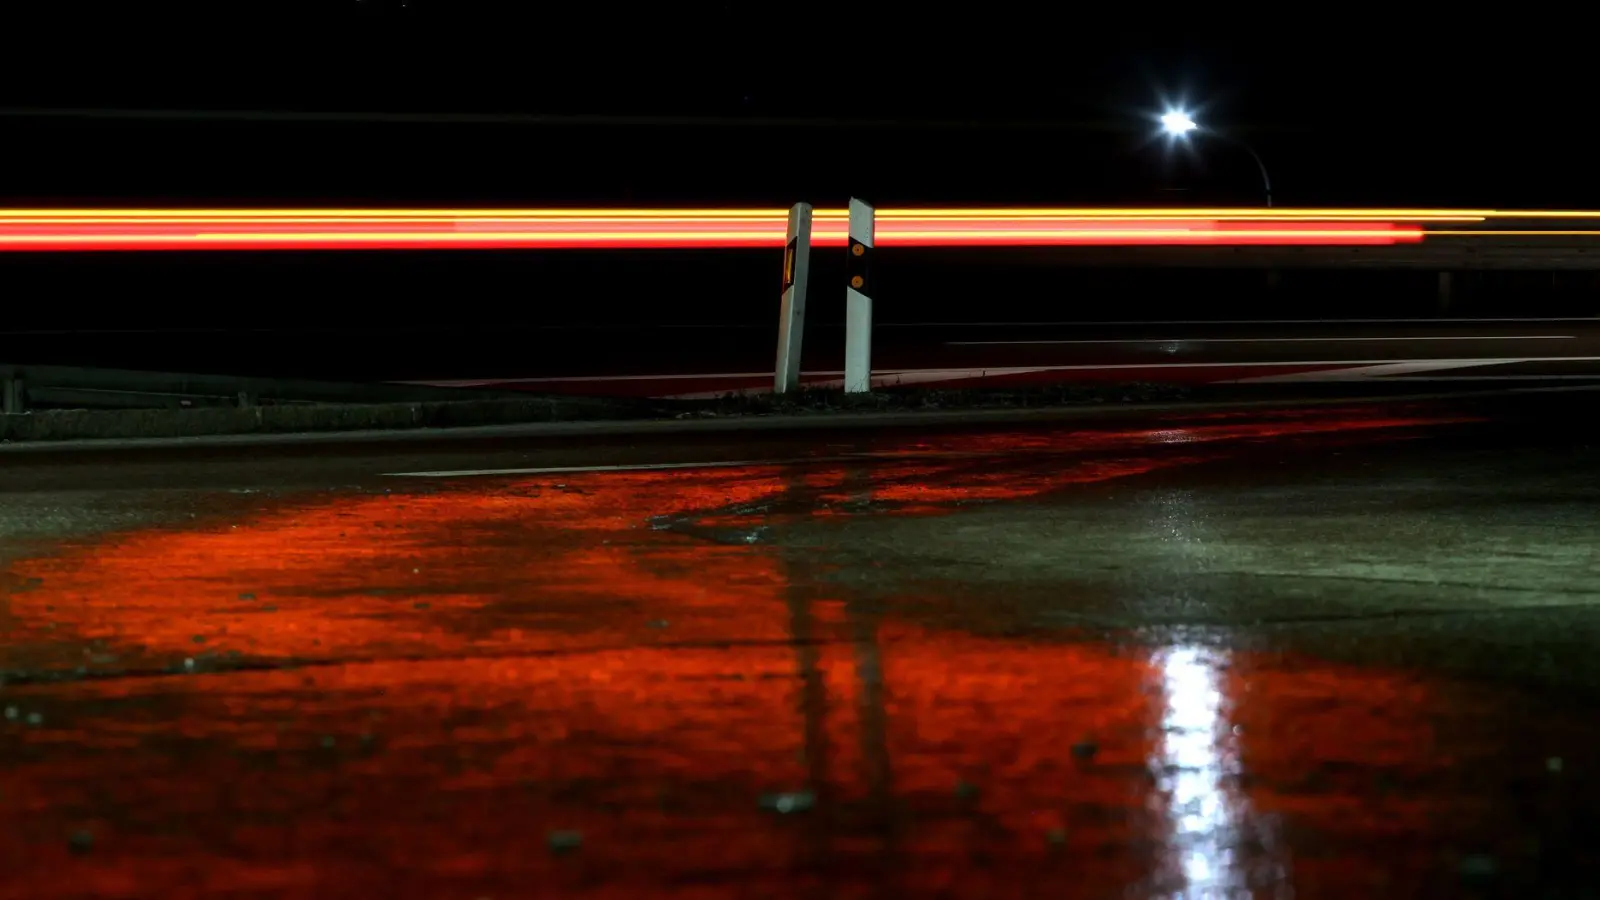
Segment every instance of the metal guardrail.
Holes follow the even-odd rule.
[[[0,364],[0,406],[5,414],[18,414],[37,408],[120,409],[174,409],[224,406],[245,407],[266,405],[367,404],[435,402],[468,399],[508,399],[526,395],[473,388],[451,388],[379,383],[351,383],[154,372],[136,370]]]

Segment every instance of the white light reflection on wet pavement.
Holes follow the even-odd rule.
[[[1157,800],[1169,823],[1170,864],[1165,875],[1175,883],[1158,895],[1190,900],[1253,895],[1245,844],[1253,813],[1237,787],[1241,769],[1237,742],[1219,672],[1228,664],[1226,652],[1196,645],[1180,645],[1160,651],[1154,660],[1163,691],[1162,740],[1150,765],[1158,783]],[[1288,876],[1279,865],[1279,871],[1268,873],[1268,883],[1282,884]]]
[[[1228,650],[1213,643],[1185,639],[1180,628],[1179,639],[1153,653],[1152,664],[1162,699],[1161,736],[1149,764],[1157,786],[1153,800],[1168,828],[1168,858],[1156,875],[1155,896],[1185,900],[1278,895],[1290,878],[1285,862],[1265,859],[1267,869],[1261,872],[1249,857],[1252,848],[1277,843],[1252,833],[1262,826],[1239,786],[1243,773],[1239,737],[1242,729],[1235,723],[1225,675],[1232,661]],[[1152,511],[1149,532],[1165,554],[1187,566],[1205,567],[1209,557],[1208,511],[1189,490],[1160,491],[1151,500]],[[1182,432],[1165,432],[1181,441]]]

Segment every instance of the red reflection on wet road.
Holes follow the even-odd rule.
[[[621,649],[530,658],[368,663],[311,669],[60,685],[12,692],[7,699],[49,717],[39,728],[6,727],[3,792],[16,816],[4,827],[5,897],[146,895],[152,888],[286,896],[348,896],[378,889],[523,895],[532,887],[581,896],[802,896],[825,885],[834,896],[881,895],[1036,896],[1082,891],[1091,896],[1204,896],[1200,888],[1298,886],[1297,896],[1364,896],[1376,886],[1411,897],[1447,871],[1439,858],[1454,830],[1470,848],[1473,800],[1454,791],[1477,761],[1445,757],[1428,715],[1466,698],[1435,695],[1394,674],[1208,658],[1196,651],[1141,651],[962,635],[888,623],[869,641],[838,634],[847,624],[819,615],[822,651],[804,668],[791,647]],[[861,655],[880,654],[882,707],[863,709]],[[818,806],[786,815],[760,808],[763,795],[811,791]],[[566,856],[546,849],[550,832],[580,831],[583,847]],[[91,852],[73,855],[67,837],[82,828],[95,835]],[[1263,689],[1300,698],[1282,707],[1250,693]],[[1323,743],[1318,728],[1337,730],[1338,741]],[[1228,766],[1233,751],[1249,780]],[[1248,687],[1221,668],[1247,673]]]
[[[0,897],[231,895],[240,896],[846,896],[1170,896],[1185,891],[1297,887],[1301,896],[1368,896],[1375,883],[1405,897],[1437,874],[1434,848],[1390,840],[1408,832],[1471,838],[1471,805],[1456,799],[1454,774],[1474,766],[1474,744],[1441,757],[1437,717],[1453,702],[1441,689],[1398,674],[1202,649],[1073,642],[1030,631],[990,638],[854,599],[818,555],[746,534],[799,515],[947,511],[964,498],[1005,499],[1212,458],[1230,440],[1194,424],[1175,442],[1156,434],[951,439],[910,463],[619,474],[453,484],[431,493],[334,495],[268,503],[250,519],[91,540],[11,567],[31,587],[6,598],[5,669],[14,676],[132,671],[137,675],[4,686],[0,727]],[[986,445],[1057,451],[982,465]],[[995,623],[978,598],[954,598],[976,626]],[[1229,432],[1237,439],[1316,431],[1282,425]]]
[[[732,505],[782,490],[773,470],[712,473],[701,477],[639,473],[560,484],[516,485],[490,492],[358,495],[282,505],[245,521],[186,531],[162,530],[129,533],[12,567],[22,579],[39,579],[41,587],[11,598],[11,641],[37,648],[54,647],[60,634],[75,650],[87,642],[97,648],[91,655],[211,657],[232,653],[267,658],[316,659],[483,651],[487,646],[539,647],[545,629],[560,628],[551,646],[565,646],[578,633],[597,643],[634,639],[611,629],[589,604],[674,609],[707,592],[683,580],[689,564],[720,591],[778,583],[768,559],[671,537],[650,540],[649,511]],[[495,616],[494,604],[514,603],[520,591],[538,596],[543,605],[534,629],[498,628],[519,616]]]

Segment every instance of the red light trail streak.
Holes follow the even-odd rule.
[[[617,213],[569,211],[498,215],[485,212],[280,211],[86,212],[0,210],[0,251],[25,252],[62,251],[441,249],[701,249],[780,248],[785,238],[783,217],[765,212],[670,210]],[[1171,214],[1053,215],[1022,211],[898,211],[878,217],[877,244],[889,247],[1210,246],[1369,246],[1419,242],[1425,234],[1421,226],[1365,218],[1341,221],[1334,210],[1326,221],[1285,214],[1285,221],[1252,215],[1235,218],[1180,218]],[[813,232],[814,246],[833,247],[846,245],[845,222],[819,213]]]

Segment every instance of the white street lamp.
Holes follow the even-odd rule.
[[[1163,131],[1168,135],[1175,138],[1182,137],[1195,130],[1199,127],[1189,114],[1179,111],[1169,111],[1161,116],[1160,121]]]

